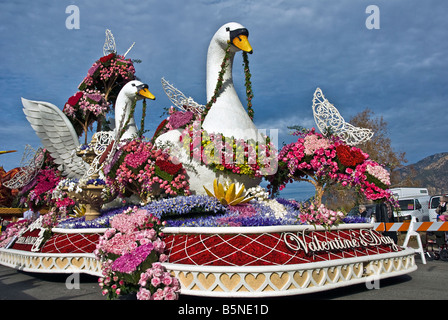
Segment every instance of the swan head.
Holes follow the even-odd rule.
[[[142,98],[147,98],[153,100],[155,100],[155,96],[148,90],[148,85],[143,83],[137,80],[133,80],[129,82],[121,89],[120,93],[124,94],[127,98],[132,99],[136,98],[137,96],[137,100],[144,99]]]
[[[231,22],[224,25],[218,29],[214,36],[215,41],[218,42],[223,49],[226,48],[228,43],[231,42],[234,52],[236,52],[241,50],[252,54],[253,50],[248,40],[249,32],[245,27],[238,23],[234,22]]]

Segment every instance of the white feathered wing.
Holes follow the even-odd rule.
[[[54,159],[55,163],[59,165],[58,168],[63,174],[69,178],[81,178],[88,168],[88,164],[75,154],[75,150],[80,144],[76,133],[71,123],[65,114],[57,107],[51,103],[38,101],[33,101],[22,98],[23,110],[27,119],[40,139],[43,145]]]

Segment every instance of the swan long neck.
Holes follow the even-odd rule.
[[[233,62],[237,49],[231,47],[229,60],[223,78],[223,83],[221,91],[216,101],[211,107],[203,121],[202,128],[208,132],[220,133],[228,137],[232,137],[246,140],[250,139],[263,141],[256,127],[248,115],[239,98],[234,86],[232,75]],[[221,66],[226,53],[222,45],[216,39],[212,39],[208,49],[207,60],[207,101],[209,101],[214,94]]]
[[[115,108],[115,130],[119,130],[126,122],[129,117],[132,105],[132,100],[128,97],[124,93],[120,92],[117,98]],[[133,135],[137,133],[137,129],[135,124],[134,117],[132,117],[129,122],[127,131],[123,134],[122,139],[130,138]]]
[[[212,40],[209,47],[207,57],[207,66],[206,83],[207,101],[209,101],[213,95],[215,90],[219,74],[221,70],[221,65],[226,53],[224,48],[216,41]],[[221,95],[226,95],[236,93],[233,82],[232,71],[235,52],[230,51],[230,55],[223,78],[223,87],[221,91]]]

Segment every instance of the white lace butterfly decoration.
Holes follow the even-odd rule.
[[[314,119],[319,130],[323,133],[328,129],[330,129],[332,133],[338,136],[347,144],[353,146],[369,141],[372,137],[374,133],[372,130],[366,128],[356,127],[345,121],[335,106],[328,101],[323,94],[320,88],[317,88],[314,94],[312,107],[313,109]]]
[[[18,171],[13,177],[8,180],[3,182],[4,186],[10,189],[17,189],[21,188],[31,182],[39,172],[42,166],[44,159],[44,152],[42,148],[39,148],[36,152],[30,145],[26,145],[24,153],[22,157],[20,166]]]
[[[173,86],[173,85],[163,78],[161,80],[162,86],[166,94],[169,99],[176,107],[182,111],[190,111],[200,116],[204,110],[205,106],[197,103],[191,97],[187,97],[183,92]]]
[[[106,37],[105,42],[103,48],[103,55],[105,56],[111,53],[117,53],[115,40],[111,30],[107,29],[106,28],[106,33],[105,31]],[[133,42],[133,43],[123,56],[124,58],[128,54],[135,44],[135,42]]]

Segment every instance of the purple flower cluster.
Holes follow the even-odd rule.
[[[74,218],[70,218],[65,220],[59,221],[57,227],[60,228],[73,229],[96,228],[105,228],[110,227],[110,222],[112,218],[118,214],[120,214],[127,210],[130,206],[124,206],[122,207],[114,208],[102,211],[101,214],[98,218],[91,220],[85,220],[85,217]]]
[[[167,217],[166,224],[167,227],[182,227],[186,226],[207,227],[245,226],[267,226],[289,224],[296,224],[298,223],[297,219],[298,213],[293,206],[284,206],[287,213],[278,218],[275,212],[268,206],[262,202],[252,201],[250,204],[226,207],[225,210],[216,214],[212,214],[196,216],[191,217],[187,215],[181,215],[175,218]]]
[[[102,179],[90,179],[85,183],[88,185],[92,184],[96,186],[103,185],[105,185],[106,184],[104,180]]]
[[[138,247],[133,251],[129,253],[123,255],[118,258],[113,262],[111,267],[113,271],[130,274],[135,271],[140,264],[142,264],[154,248],[154,244],[150,243],[145,244]]]
[[[344,223],[348,223],[346,224],[353,223],[369,223],[370,221],[370,219],[366,217],[356,216],[347,216],[342,219],[343,224]]]
[[[203,195],[196,195],[194,196],[180,196],[173,198],[169,198],[149,203],[145,208],[150,212],[160,219],[165,219],[171,216],[182,216],[195,213],[202,213],[213,214],[225,212],[226,208],[215,198]]]
[[[171,125],[172,129],[177,129],[183,127],[187,124],[190,123],[194,116],[193,112],[187,111],[185,112],[181,111],[177,111],[170,115],[169,120],[169,124]]]

